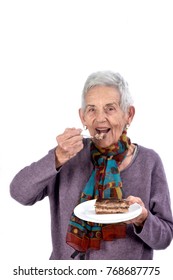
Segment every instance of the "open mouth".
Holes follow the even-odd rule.
[[[96,128],[96,132],[97,132],[94,136],[95,139],[100,140],[104,139],[106,136],[106,135],[110,130],[110,128]]]

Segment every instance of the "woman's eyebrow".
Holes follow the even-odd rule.
[[[87,104],[86,107],[86,108],[89,107],[96,107],[96,106],[91,104]]]
[[[113,103],[109,103],[105,105],[105,107],[109,106],[113,106],[114,104],[114,106],[118,106],[119,104],[115,102],[111,102]]]
[[[104,105],[104,107],[108,106],[112,106],[113,105],[118,106],[119,104],[115,102],[111,102],[113,103],[108,103]],[[92,104],[88,104],[87,103],[86,108],[89,107],[95,107],[97,106]]]

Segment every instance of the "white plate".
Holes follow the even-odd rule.
[[[74,214],[79,218],[86,221],[105,224],[117,223],[127,221],[132,219],[140,215],[142,211],[142,207],[139,204],[135,203],[131,205],[130,205],[129,209],[127,213],[107,214],[96,214],[95,211],[95,206],[94,206],[96,199],[94,199],[82,203],[76,206],[74,210]]]

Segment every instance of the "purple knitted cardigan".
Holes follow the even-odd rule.
[[[149,211],[149,215],[141,231],[132,225],[127,225],[127,237],[124,239],[116,239],[113,241],[103,241],[100,250],[89,250],[86,254],[86,259],[91,260],[148,260],[153,258],[153,250],[157,250],[164,249],[168,247],[173,237],[173,221],[171,209],[170,196],[167,182],[162,162],[156,151],[137,145],[137,151],[132,161],[121,173],[125,197],[131,195],[140,197]],[[51,229],[53,249],[50,260],[65,260],[69,259],[74,250],[66,244],[66,234],[69,221],[72,212],[77,203],[83,189],[91,174],[93,167],[90,157],[90,148],[89,139],[84,139],[84,149],[65,164],[57,171],[55,167],[55,149],[51,150],[46,156],[21,170],[14,178],[10,186],[10,192],[12,197],[23,205],[31,205],[48,196],[50,203]]]

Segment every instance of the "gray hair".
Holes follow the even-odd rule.
[[[84,86],[82,94],[82,109],[85,109],[86,104],[85,103],[85,98],[88,91],[92,88],[96,86],[107,86],[115,88],[119,91],[120,95],[120,107],[125,113],[128,109],[130,105],[131,106],[133,104],[133,100],[129,91],[128,83],[125,80],[119,73],[115,73],[111,71],[99,71],[91,74],[87,79]]]

